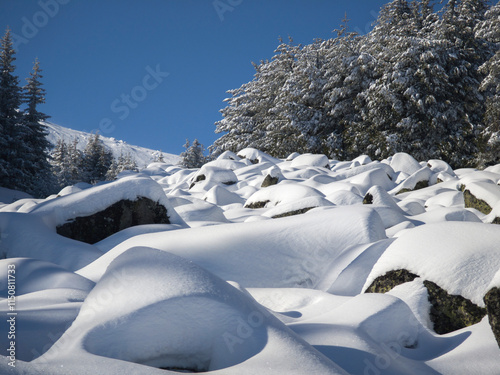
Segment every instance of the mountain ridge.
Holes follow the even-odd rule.
[[[180,156],[159,151],[135,145],[131,145],[124,141],[115,139],[114,137],[99,136],[107,150],[112,151],[113,157],[118,158],[122,154],[124,155],[129,154],[134,158],[139,168],[145,168],[149,164],[154,162],[162,153],[165,163],[178,164],[180,160]],[[77,148],[83,150],[85,147],[92,134],[55,124],[51,122],[43,122],[47,129],[48,133],[47,138],[54,148],[58,141],[62,139],[66,142],[71,142],[76,138],[78,141]]]

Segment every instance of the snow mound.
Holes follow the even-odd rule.
[[[293,351],[301,350],[302,354],[287,364],[280,361],[283,371],[312,368],[317,373],[343,373],[334,365],[322,357],[309,346],[299,339],[248,295],[189,261],[168,253],[148,248],[141,247],[128,250],[113,261],[99,282],[86,299],[75,322],[60,339],[39,361],[50,361],[56,352],[58,358],[82,356],[82,350],[92,354],[155,367],[183,369],[194,371],[212,371],[236,366],[254,357],[264,356],[276,346],[285,344]],[[71,339],[72,345],[62,345]]]
[[[269,186],[258,191],[248,198],[245,204],[246,207],[271,207],[284,204],[292,203],[300,199],[311,197],[325,197],[322,193],[315,189],[301,184],[293,183],[281,183],[281,184]]]
[[[390,165],[395,172],[402,172],[408,175],[411,175],[421,169],[422,167],[419,162],[414,159],[411,155],[404,153],[395,153],[390,160]]]
[[[340,207],[325,208],[316,212],[268,221],[229,224],[141,235],[125,241],[77,273],[94,281],[99,279],[110,262],[120,254],[130,248],[146,243],[151,247],[167,251],[193,261],[213,273],[226,280],[234,280],[244,287],[312,287],[320,280],[327,268],[329,263],[351,246],[378,241],[385,238],[385,232],[379,215],[371,209],[363,206],[346,206]]]
[[[292,159],[291,167],[295,168],[300,167],[306,166],[319,167],[323,167],[329,169],[329,162],[328,158],[324,155],[320,154],[303,154],[296,157]]]
[[[63,288],[76,289],[88,292],[93,288],[94,283],[87,279],[52,263],[28,258],[12,258],[0,260],[0,280],[8,280],[9,269],[16,269],[15,276],[23,281],[16,286],[16,295],[22,295],[42,290]],[[8,287],[7,283],[0,283],[0,297],[7,298],[8,292]]]

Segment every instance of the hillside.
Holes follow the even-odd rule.
[[[197,170],[158,163],[105,184],[72,186],[45,200],[22,199],[10,205],[0,205],[0,251],[5,258],[0,261],[0,311],[5,316],[0,343],[0,373],[25,375],[144,374],[208,373],[215,374],[273,374],[497,375],[500,367],[500,252],[500,191],[500,164],[483,170],[453,169],[441,160],[418,161],[401,152],[380,162],[363,155],[348,163],[329,159],[324,155],[294,154],[284,161],[254,149],[245,149],[236,154],[228,152]],[[122,226],[131,217],[138,218],[139,223]],[[15,319],[7,320],[15,310]]]
[[[122,152],[125,156],[128,152],[135,159],[139,168],[144,168],[154,160],[156,156],[160,155],[160,151],[146,148],[129,144],[121,140],[118,140],[112,137],[106,137],[101,135],[101,139],[105,147],[110,150],[115,158],[119,157]],[[49,133],[47,138],[54,146],[60,138],[67,142],[71,142],[74,138],[78,139],[78,148],[83,150],[91,135],[92,134],[68,128],[49,122],[43,123],[47,126]],[[178,155],[163,153],[163,156],[166,163],[173,164],[177,164],[180,159]]]

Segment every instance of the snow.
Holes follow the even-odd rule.
[[[157,150],[153,150],[138,146],[130,145],[123,141],[100,134],[100,138],[107,149],[111,151],[114,157],[117,158],[121,155],[125,155],[130,154],[140,168],[144,168],[155,160],[155,157],[159,157],[161,152]],[[49,122],[43,122],[48,131],[47,138],[51,144],[55,146],[60,139],[66,142],[71,142],[76,138],[78,141],[77,148],[82,151],[92,135],[91,133],[84,132],[71,129]],[[178,164],[180,161],[180,157],[174,154],[162,153],[166,163],[173,164]]]
[[[497,184],[492,182],[486,181],[488,182],[475,182],[467,183],[465,189],[471,191],[469,192],[477,198],[484,201],[490,205],[490,208],[494,206],[499,202],[500,198],[500,186],[496,185]]]
[[[167,214],[172,224],[184,224],[183,220],[177,214],[169,202],[160,185],[148,178],[136,177],[126,177],[116,181],[100,185],[68,195],[65,195],[39,204],[26,211],[42,218],[49,225],[54,227],[65,223],[74,218],[91,215],[102,210],[103,207],[108,207],[121,200],[135,200],[141,197],[145,197],[164,206],[167,210]]]
[[[500,227],[491,223],[500,210],[496,195],[499,168],[454,170],[442,160],[417,161],[407,154],[396,154],[380,163],[363,155],[351,161],[326,160],[324,155],[294,154],[284,161],[255,149],[245,149],[237,154],[228,152],[199,169],[187,169],[167,163],[150,163],[139,173],[130,173],[113,182],[93,186],[80,184],[66,187],[56,196],[37,200],[11,190],[0,211],[0,314],[9,312],[9,269],[16,268],[16,367],[9,367],[7,335],[0,335],[0,374],[159,374],[197,371],[218,374],[410,374],[498,374],[500,363],[499,348],[486,317],[477,324],[441,336],[435,333],[429,316],[430,306],[423,280],[433,281],[451,294],[460,295],[483,307],[483,297],[492,287],[500,287]],[[166,207],[172,224],[151,224],[127,228],[93,245],[58,236],[54,227],[80,216],[91,215],[120,200],[147,197]],[[375,278],[396,269],[405,269],[420,276],[413,281],[396,287],[386,294],[363,293]],[[464,206],[462,183],[494,206],[490,216]],[[420,178],[427,179],[431,186],[395,195],[403,188],[413,189]],[[266,175],[278,177],[278,184],[266,187],[261,186]],[[372,204],[362,204],[367,192],[373,197]],[[2,332],[9,330],[6,318],[0,325]],[[246,207],[260,201],[262,208]]]
[[[481,223],[459,222],[443,222],[420,226],[405,232],[392,244],[387,249],[374,266],[364,286],[364,290],[378,277],[392,270],[405,269],[444,288],[448,293],[461,295],[480,306],[484,306],[483,297],[489,291],[488,287],[500,267],[500,254],[498,250],[498,243],[500,239],[500,227],[493,225],[485,225]]]

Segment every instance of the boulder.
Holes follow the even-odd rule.
[[[489,214],[491,212],[492,208],[489,204],[473,195],[469,189],[465,189],[463,193],[464,194],[464,198],[465,208],[474,208],[481,212],[485,214]]]
[[[500,348],[500,288],[494,287],[485,295],[484,300],[486,307],[488,315],[489,322],[494,335]]]
[[[279,177],[274,177],[269,174],[267,174],[264,179],[261,185],[262,188],[270,186],[275,185],[279,182]]]
[[[434,324],[434,331],[439,334],[445,334],[480,322],[486,314],[486,309],[478,306],[467,299],[459,295],[451,295],[432,281],[424,280],[424,285],[428,292],[428,299],[431,304],[430,319]],[[396,286],[408,282],[412,281],[419,276],[403,269],[388,272],[384,275],[376,278],[370,286],[365,291],[369,293],[386,293]],[[498,298],[496,303],[498,304]]]
[[[77,217],[68,222],[56,227],[57,233],[63,236],[76,240],[92,244],[100,241],[119,231],[133,226],[147,224],[170,224],[169,218],[165,206],[145,197],[139,197],[135,200],[121,200],[115,203],[101,211],[88,216]]]

